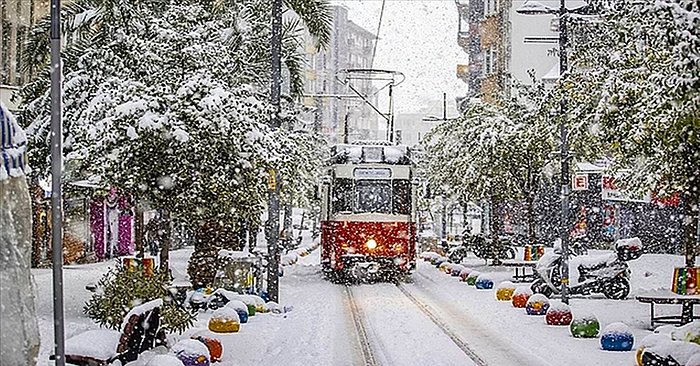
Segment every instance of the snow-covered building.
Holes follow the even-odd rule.
[[[379,138],[379,122],[378,115],[348,88],[335,78],[338,71],[345,69],[368,69],[372,67],[373,48],[376,38],[374,34],[349,20],[348,9],[342,6],[333,6],[333,21],[331,39],[327,50],[317,50],[311,37],[307,37],[305,48],[308,64],[306,72],[304,105],[309,112],[305,113],[304,119],[314,126],[314,129],[322,132],[333,142],[342,142],[347,120],[349,135],[349,140],[362,140]],[[363,95],[371,95],[374,90],[370,80],[353,83]]]
[[[0,4],[0,32],[2,45],[0,49],[0,99],[12,110],[16,110],[18,104],[12,102],[12,94],[29,78],[26,73],[21,72],[21,59],[25,49],[24,45],[32,25],[49,13],[50,0],[3,0]]]
[[[458,69],[458,76],[467,83],[467,97],[480,96],[489,103],[497,95],[501,93],[509,94],[514,83],[519,82],[525,84],[531,84],[530,71],[534,71],[536,79],[554,81],[559,77],[558,58],[555,52],[558,47],[558,23],[556,15],[527,15],[516,13],[528,0],[455,0],[459,15],[458,43],[469,57],[469,64]],[[585,4],[585,1],[567,1],[567,8],[575,8]],[[547,2],[551,6],[558,6],[558,2]]]

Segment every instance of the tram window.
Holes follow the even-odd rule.
[[[357,180],[356,185],[357,202],[355,212],[362,213],[370,212],[375,213],[391,213],[391,185],[389,181],[383,180]]]
[[[332,207],[334,213],[352,213],[353,211],[354,198],[353,181],[352,179],[347,179],[339,178],[335,180],[333,188],[333,194]]]
[[[402,179],[400,180],[393,180],[393,197],[392,210],[393,214],[400,214],[405,215],[410,214],[411,210],[411,185],[409,180]]]

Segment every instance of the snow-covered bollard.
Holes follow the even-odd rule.
[[[248,322],[249,315],[248,310],[248,306],[244,303],[242,301],[236,300],[231,300],[224,306],[226,307],[234,309],[237,313],[241,324],[244,324]]]
[[[447,262],[448,262],[448,258],[444,257],[438,257],[433,260],[435,261],[432,261],[433,266],[434,265],[439,269],[441,264]]]
[[[541,294],[534,294],[528,298],[525,308],[527,315],[545,315],[550,306],[549,299],[545,295]]]
[[[629,351],[632,349],[634,342],[634,337],[630,327],[625,324],[617,321],[616,323],[612,323],[606,326],[601,336],[601,346],[603,350],[612,351]]]
[[[475,282],[475,287],[478,289],[493,289],[494,284],[492,279],[491,279],[489,275],[484,274],[480,274],[477,278]]]
[[[466,282],[467,279],[469,275],[472,270],[469,268],[465,267],[465,268],[461,270],[459,275],[460,281],[465,282]]]
[[[528,300],[533,293],[529,286],[519,286],[514,290],[512,298],[512,303],[513,307],[518,308],[525,308]]]
[[[237,313],[234,309],[227,307],[223,307],[216,310],[212,315],[209,321],[208,326],[209,330],[216,333],[234,333],[239,331],[240,327],[240,320]]]
[[[471,286],[475,286],[477,278],[481,275],[481,273],[477,271],[472,271],[468,276],[466,282],[467,284]]]
[[[600,328],[600,324],[596,316],[592,314],[576,314],[570,325],[570,331],[572,336],[576,338],[594,338],[598,336]]]
[[[178,342],[172,347],[171,352],[181,361],[184,366],[210,366],[210,356],[208,348],[205,345],[198,341],[193,339],[186,339]]]
[[[198,336],[194,336],[190,338],[200,342],[206,346],[209,351],[211,363],[221,361],[223,354],[223,348],[222,344],[218,339],[204,336],[200,335]]]
[[[515,290],[515,286],[513,282],[509,281],[503,281],[497,286],[496,291],[496,299],[500,301],[511,301]]]
[[[144,366],[183,366],[183,362],[176,356],[172,354],[160,354],[152,357]]]
[[[450,270],[450,275],[454,277],[456,277],[460,276],[461,271],[465,268],[464,266],[457,264],[456,264],[452,266]]]
[[[573,315],[570,306],[560,301],[552,301],[546,313],[546,322],[548,325],[563,326],[568,326],[573,319]]]
[[[453,264],[447,261],[442,261],[438,266],[438,268],[441,272],[446,273],[447,273],[447,268]]]

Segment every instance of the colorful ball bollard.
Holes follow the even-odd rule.
[[[237,300],[231,300],[224,306],[234,309],[237,313],[239,317],[240,324],[244,324],[248,322],[249,315],[249,311],[248,306],[241,301]]]
[[[532,295],[532,291],[530,287],[524,286],[520,286],[515,289],[512,296],[512,303],[513,307],[518,308],[525,308],[527,302]]]
[[[461,265],[454,265],[451,269],[450,274],[451,276],[456,277],[460,276],[461,272],[465,267]]]
[[[548,325],[563,326],[568,326],[573,319],[573,315],[570,306],[566,304],[559,301],[551,301],[548,311],[547,309],[545,320]]]
[[[467,278],[466,283],[471,286],[475,286],[477,278],[481,275],[480,274],[478,271],[472,271]]]
[[[478,276],[475,282],[475,287],[478,289],[492,289],[494,285],[493,280],[487,276],[482,274]]]
[[[172,347],[171,352],[181,361],[184,366],[210,366],[210,358],[209,349],[204,344],[197,340],[191,339],[186,339],[178,342]]]
[[[527,315],[545,315],[550,306],[548,298],[542,294],[534,294],[528,298],[525,308]]]
[[[496,293],[496,299],[500,301],[511,301],[515,290],[515,285],[510,281],[503,281],[497,286]]]
[[[194,336],[190,339],[194,339],[204,344],[208,348],[211,362],[220,362],[223,354],[223,347],[221,343],[218,339],[200,335],[198,336]]]
[[[594,315],[590,314],[583,315],[575,316],[574,317],[569,327],[572,336],[576,338],[594,338],[598,336],[600,329],[600,323]]]
[[[216,310],[212,315],[208,323],[208,327],[210,331],[217,333],[234,333],[239,331],[240,327],[240,320],[237,313],[234,309],[227,307],[223,307]]]
[[[472,270],[468,268],[463,268],[465,269],[461,270],[459,275],[460,281],[465,282],[466,282],[467,279],[469,275]]]
[[[616,322],[606,326],[601,336],[601,346],[603,350],[612,351],[630,351],[634,344],[634,337],[630,327],[625,324],[620,322]]]

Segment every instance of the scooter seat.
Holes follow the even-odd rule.
[[[584,280],[589,273],[597,271],[609,266],[617,260],[617,256],[613,253],[606,255],[600,255],[592,256],[588,255],[575,257],[571,259],[570,268],[575,269],[579,274],[572,274],[572,278],[577,278],[579,283]]]

